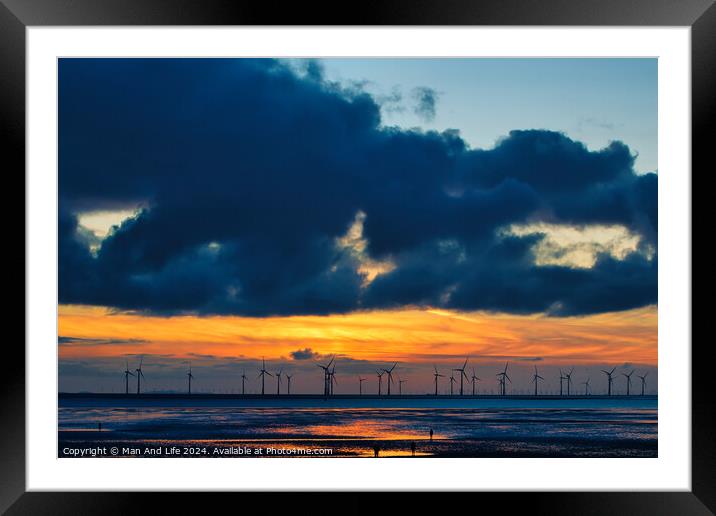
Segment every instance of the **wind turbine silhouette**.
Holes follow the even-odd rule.
[[[402,395],[402,384],[407,382],[407,380],[402,380],[398,374],[399,390],[399,395]]]
[[[189,363],[189,370],[187,374],[188,378],[188,394],[191,395],[191,383],[193,378],[194,378],[192,373],[190,361]]]
[[[245,382],[247,379],[246,375],[245,374],[245,370],[244,370],[241,376],[242,382],[242,395],[245,395]]]
[[[565,379],[567,382],[567,394],[569,397],[570,393],[570,387],[572,383],[571,376],[573,372],[574,368],[572,368],[569,373],[566,373],[565,375]]]
[[[330,394],[333,395],[333,387],[334,383],[337,384],[337,381],[335,377],[335,364],[329,373],[329,380]]]
[[[454,375],[451,371],[450,382],[450,394],[452,397],[453,393],[453,386],[456,381],[454,377]]]
[[[560,369],[560,392],[560,396],[564,395],[563,394],[563,380],[566,379],[561,368]]]
[[[391,393],[391,383],[395,383],[392,377],[392,372],[395,368],[397,366],[397,362],[389,369],[383,369],[384,372],[388,375],[387,384],[387,395],[389,396]]]
[[[512,383],[511,380],[507,374],[507,371],[509,363],[507,361],[504,371],[496,374],[496,376],[500,376],[501,393],[503,396],[506,395],[506,380]]]
[[[358,378],[359,380],[359,395],[362,395],[362,384],[366,379],[359,376]]]
[[[145,378],[142,371],[143,355],[140,359],[140,363],[137,369],[135,369],[137,380],[137,395],[141,394],[141,378]]]
[[[438,396],[438,378],[440,377],[444,377],[444,375],[440,374],[439,373],[436,366],[434,364],[434,368],[435,392],[435,396]]]
[[[282,369],[280,369],[279,372],[275,373],[275,375],[277,379],[277,395],[280,395],[281,377],[282,373]]]
[[[472,371],[472,375],[471,379],[472,383],[472,395],[474,396],[476,394],[475,383],[481,381],[481,379],[475,375],[475,370],[473,367]]]
[[[637,375],[637,376],[641,381],[641,396],[644,396],[645,392],[646,377],[648,376],[649,372],[646,372],[643,376]]]
[[[608,396],[611,396],[611,390],[613,379],[613,372],[615,371],[616,367],[615,367],[610,371],[602,370],[602,372],[606,374],[608,378]]]
[[[544,378],[539,375],[537,369],[536,365],[534,368],[535,372],[533,376],[533,380],[532,380],[535,385],[535,389],[534,394],[536,397],[538,394],[538,380],[544,380]]]
[[[290,395],[291,378],[294,376],[286,373],[285,375],[287,379],[287,394]]]
[[[324,396],[328,396],[330,392],[330,371],[329,369],[335,358],[335,354],[331,359],[328,364],[325,365],[317,364],[317,366],[324,370]]]
[[[581,383],[585,386],[585,396],[587,396],[589,394],[590,390],[590,378],[586,378],[588,379],[584,382]]]
[[[626,377],[627,381],[627,390],[626,395],[629,396],[630,394],[631,376],[634,374],[635,370],[633,370],[628,374],[622,373],[622,375]]]
[[[265,368],[265,359],[262,358],[262,367],[260,371],[259,377],[261,378],[262,382],[261,394],[264,395],[265,393],[265,377],[266,375],[270,376],[274,376],[272,374],[268,372]]]
[[[378,379],[378,393],[379,397],[381,395],[382,379],[384,372],[380,371],[378,371],[376,372]]]
[[[125,394],[129,394],[129,379],[128,381],[129,376],[136,376],[131,372],[129,371],[128,366],[128,360],[126,360],[126,364],[124,373],[125,377]]]
[[[455,372],[460,372],[460,394],[462,397],[463,393],[463,376],[465,379],[469,379],[466,373],[465,372],[465,368],[468,361],[467,357],[465,361],[465,362],[462,367],[463,368],[457,368],[452,370]]]

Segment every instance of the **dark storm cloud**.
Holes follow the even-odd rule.
[[[293,360],[303,360],[316,359],[321,357],[321,355],[310,348],[305,348],[303,349],[290,352],[289,354]]]
[[[58,344],[62,346],[87,347],[96,346],[133,344],[143,343],[144,341],[137,339],[111,339],[89,338],[84,338],[69,336],[58,336]]]
[[[643,251],[657,242],[657,175],[635,175],[631,151],[619,141],[595,152],[561,134],[547,131],[513,131],[490,150],[470,150],[455,130],[437,133],[382,128],[379,103],[360,89],[344,89],[324,81],[319,63],[309,64],[301,77],[273,60],[62,59],[59,72],[60,125],[59,302],[90,304],[169,315],[178,313],[268,315],[343,313],[359,309],[413,305],[564,315],[627,309],[656,302],[656,258],[648,260]],[[535,221],[574,224],[622,224],[642,237],[642,249],[621,260],[601,255],[592,269],[534,265],[533,247],[544,235],[505,236],[500,228]],[[365,287],[356,254],[335,245],[360,213],[365,213],[364,234],[368,254],[375,259],[390,259],[397,267]],[[77,219],[78,212],[141,205],[147,207],[109,234],[95,254]]]
[[[412,90],[412,94],[416,104],[413,111],[421,118],[427,122],[433,121],[436,115],[436,106],[439,93],[432,89],[427,87],[417,87]]]

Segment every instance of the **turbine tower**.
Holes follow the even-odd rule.
[[[570,394],[570,387],[572,383],[571,376],[573,372],[574,368],[572,368],[569,373],[566,373],[564,379],[566,380],[567,388],[567,396],[571,395]]]
[[[399,395],[402,395],[402,384],[407,382],[407,380],[402,380],[398,374],[399,390]]]
[[[538,394],[538,381],[540,380],[544,380],[544,378],[539,375],[537,369],[536,365],[534,368],[535,371],[533,376],[533,380],[532,380],[535,385],[534,395],[537,396]]]
[[[585,386],[585,391],[584,395],[586,396],[589,394],[590,390],[590,378],[586,378],[588,379],[584,382],[581,383]]]
[[[465,368],[468,361],[467,357],[465,361],[465,362],[462,367],[463,368],[456,368],[452,370],[452,371],[460,373],[459,378],[460,376],[460,394],[462,397],[463,393],[463,376],[465,379],[469,379],[466,373],[465,372]]]
[[[476,376],[475,375],[475,369],[473,366],[472,371],[472,379],[471,377],[472,383],[472,394],[474,397],[475,393],[475,382],[478,382],[482,380]]]
[[[324,396],[328,396],[330,392],[330,369],[329,369],[335,359],[334,355],[329,362],[329,363],[325,365],[318,364],[316,365],[324,371]]]
[[[560,369],[560,378],[559,376],[560,384],[560,396],[564,395],[563,394],[563,381],[565,378],[565,377],[561,368]]]
[[[506,395],[506,381],[508,381],[512,384],[511,380],[507,374],[507,371],[509,363],[507,361],[504,371],[496,374],[496,376],[500,377],[501,396],[502,395]]]
[[[287,394],[290,395],[291,379],[294,376],[292,375],[286,374],[287,382]]]
[[[444,377],[444,375],[440,374],[439,373],[435,365],[434,364],[434,368],[435,392],[435,396],[438,396],[438,378],[440,377]]]
[[[471,379],[472,383],[472,395],[475,396],[476,392],[476,382],[478,382],[482,380],[480,378],[476,376],[474,368],[472,370],[472,375]]]
[[[392,372],[395,368],[397,366],[397,362],[389,369],[383,369],[384,373],[388,374],[387,383],[387,394],[389,397],[391,393],[390,386],[391,388],[391,383],[395,383],[392,377]]]
[[[191,395],[191,384],[193,377],[194,379],[191,368],[191,364],[189,362],[189,370],[187,374],[188,378],[188,394]]]
[[[137,369],[135,369],[137,380],[137,395],[141,394],[141,378],[145,378],[144,377],[142,370],[143,357],[140,358],[140,363]]]
[[[616,368],[615,366],[611,371],[602,370],[602,372],[606,374],[608,378],[608,396],[611,396],[611,390],[613,379],[613,374]]]
[[[378,379],[378,393],[379,397],[381,395],[382,381],[382,377],[384,373],[385,372],[379,371],[376,372]]]
[[[245,382],[247,379],[246,375],[245,374],[245,370],[244,370],[241,376],[242,382],[242,395],[245,395]]]
[[[622,374],[627,380],[627,390],[626,395],[629,396],[630,394],[631,376],[634,374],[635,370],[633,370],[628,374],[622,373]]]
[[[453,386],[456,381],[453,373],[451,373],[450,380],[450,394],[452,397],[453,393]]]
[[[359,380],[359,395],[362,395],[362,384],[366,379],[359,376],[358,378]]]
[[[262,380],[261,395],[265,395],[265,377],[266,375],[270,376],[274,376],[272,374],[268,372],[265,368],[265,359],[262,358],[262,368],[261,368],[259,376]]]
[[[280,395],[281,377],[282,373],[282,369],[280,369],[279,372],[275,373],[275,375],[277,379],[277,396]]]
[[[648,376],[649,372],[646,372],[643,376],[637,375],[641,382],[641,396],[644,396],[645,392],[646,377]]]
[[[334,383],[337,384],[337,381],[335,377],[335,364],[329,373],[329,391],[330,395],[333,395],[333,387]]]
[[[129,394],[129,379],[128,381],[129,376],[136,376],[131,372],[129,371],[128,366],[128,360],[126,360],[126,364],[124,373],[125,377],[125,394]]]

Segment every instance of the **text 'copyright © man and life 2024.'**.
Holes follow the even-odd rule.
[[[245,446],[221,447],[212,446],[200,447],[165,446],[147,447],[115,446],[103,446],[99,447],[62,447],[60,457],[209,457],[232,456],[260,457],[275,456],[328,456],[333,455],[333,448],[276,447],[268,446],[263,447]]]

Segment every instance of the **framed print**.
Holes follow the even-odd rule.
[[[708,361],[691,337],[691,169],[706,166],[716,11],[711,2],[662,3],[545,2],[538,11],[499,3],[399,4],[346,17],[311,9],[279,13],[218,2],[167,6],[149,1],[142,4],[6,2],[3,8],[4,119],[26,190],[26,350],[11,362],[20,376],[6,392],[3,503],[10,513],[75,512],[79,502],[97,512],[130,510],[141,491],[550,491],[524,500],[552,511],[557,496],[569,501],[563,512],[606,511],[706,514],[715,507],[711,400],[706,386]]]

